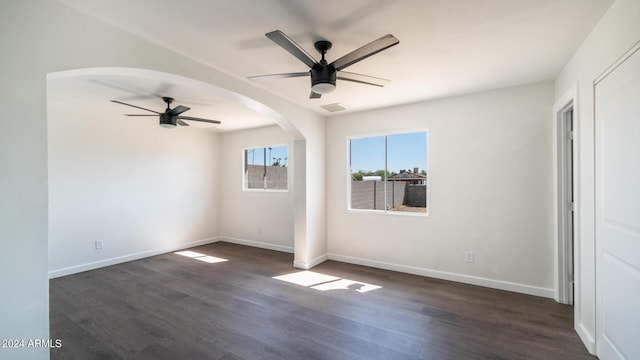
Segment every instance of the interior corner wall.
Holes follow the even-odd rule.
[[[49,233],[49,272],[52,278],[214,241],[219,233],[218,218],[218,184],[222,169],[218,163],[219,145],[218,134],[196,128],[182,128],[168,129],[158,126],[156,121],[131,121],[131,118],[117,117],[86,106],[48,101]],[[96,240],[102,243],[102,249],[95,249]]]
[[[294,195],[293,182],[294,161],[293,140],[278,126],[270,126],[255,129],[229,132],[221,135],[220,168],[220,208],[221,240],[287,252],[293,252],[294,247],[294,221],[293,203]],[[288,180],[288,191],[243,190],[243,150],[252,147],[264,147],[286,144],[288,148],[287,170]]]
[[[553,84],[549,82],[370,111],[329,117],[327,128],[327,178],[329,258],[553,298],[554,274],[552,123]],[[364,213],[347,209],[348,163],[348,137],[389,132],[399,132],[427,128],[428,132],[429,217]],[[475,263],[465,263],[465,251],[475,251]]]
[[[596,283],[595,278],[595,235],[594,231],[595,217],[595,184],[594,133],[593,92],[594,81],[610,66],[636,43],[640,40],[640,2],[636,0],[616,0],[579,48],[555,80],[555,99],[560,99],[571,87],[578,86],[578,107],[579,115],[577,127],[578,165],[579,169],[577,189],[577,227],[576,239],[579,253],[576,258],[575,326],[578,333],[590,352],[595,353],[595,331],[596,327],[595,302]]]
[[[305,186],[304,184],[306,221],[305,228],[306,234],[305,243],[300,252],[296,251],[296,258],[293,265],[304,269],[313,267],[327,259],[327,191],[326,182],[327,178],[326,163],[328,158],[327,147],[326,118],[319,116],[313,121],[307,122],[304,131],[315,136],[306,136],[304,141],[306,158],[304,172]]]

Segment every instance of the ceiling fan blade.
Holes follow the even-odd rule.
[[[390,83],[390,80],[361,74],[342,71],[337,73],[336,78],[342,80],[371,85],[382,87]]]
[[[181,125],[182,126],[188,126],[190,125],[185,122],[179,119],[177,119],[177,124]]]
[[[314,99],[321,98],[321,94],[317,93],[316,93],[313,91],[311,91],[309,98],[312,99]]]
[[[138,106],[130,104],[115,100],[111,100],[111,102],[117,103],[119,104],[128,106],[140,109],[158,114],[160,114],[159,112],[152,110],[148,109]]]
[[[300,77],[309,76],[310,74],[308,71],[306,72],[285,73],[277,74],[270,74],[264,75],[250,76],[246,78],[251,79],[253,79],[251,80],[258,79],[256,80],[267,78],[287,78]]]
[[[156,117],[159,115],[143,114],[124,114],[125,116],[142,117]]]
[[[336,70],[341,70],[351,65],[386,49],[399,43],[399,40],[390,34],[388,34],[380,38],[351,52],[336,60],[332,64]]]
[[[184,116],[179,116],[178,119],[196,121],[211,123],[216,124],[221,124],[221,122],[217,120],[212,120],[194,117]]]
[[[310,68],[319,63],[301,47],[285,34],[281,30],[276,30],[265,34],[267,37],[286,50],[304,63]]]
[[[179,105],[174,108],[168,111],[167,114],[174,115],[178,115],[186,111],[190,110],[190,108],[185,106]]]

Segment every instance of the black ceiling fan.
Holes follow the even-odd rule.
[[[179,115],[191,109],[185,106],[179,105],[171,109],[170,104],[175,100],[170,97],[162,97],[162,99],[167,105],[165,112],[161,113],[154,110],[147,109],[139,106],[126,103],[116,100],[110,100],[112,102],[136,108],[154,113],[157,115],[145,114],[124,114],[127,116],[159,116],[159,122],[161,126],[169,128],[179,125],[184,126],[190,126],[184,120],[204,122],[216,124],[220,124],[221,122],[217,120],[212,120],[194,117],[184,116]]]
[[[325,40],[316,41],[314,46],[322,57],[319,62],[305,51],[305,50],[279,29],[265,34],[270,39],[307,65],[311,70],[307,72],[299,72],[278,74],[262,75],[247,77],[251,79],[267,77],[281,78],[302,77],[310,75],[312,88],[310,98],[319,98],[323,95],[335,90],[337,79],[381,87],[390,82],[390,80],[354,73],[341,71],[349,66],[399,43],[399,40],[392,35],[388,34],[341,57],[331,63],[326,62],[325,54],[332,46],[332,42]]]

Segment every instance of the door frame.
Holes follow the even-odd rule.
[[[578,214],[579,206],[578,190],[579,182],[579,169],[578,154],[579,145],[579,123],[578,84],[574,84],[553,106],[554,122],[553,126],[554,152],[554,231],[556,260],[555,267],[555,283],[554,296],[558,303],[578,305],[579,300],[576,296],[580,284],[579,261],[579,218]],[[572,138],[569,137],[567,113],[572,113]],[[567,161],[569,155],[567,149],[571,145],[571,161]],[[570,211],[574,212],[573,217],[569,218]],[[573,204],[568,200],[573,198]]]

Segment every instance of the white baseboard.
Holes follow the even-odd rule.
[[[271,250],[289,253],[293,253],[294,249],[293,247],[274,244],[256,241],[236,238],[223,236],[218,237],[218,241],[223,241],[236,244],[249,246]]]
[[[576,331],[579,337],[587,349],[590,354],[595,356],[596,354],[596,343],[594,338],[590,332],[586,329],[582,323],[579,323],[575,328]]]
[[[296,268],[306,270],[310,269],[327,260],[329,255],[325,254],[315,258],[308,262],[294,261],[292,265]]]
[[[470,284],[549,298],[554,298],[554,289],[538,287],[527,285],[490,279],[435,270],[372,260],[330,253],[316,257],[308,262],[294,261],[293,266],[300,269],[310,269],[327,260],[332,260],[390,270],[424,276]],[[170,252],[221,241],[289,253],[294,253],[293,247],[223,236],[209,238],[185,243],[172,247],[150,250],[73,266],[60,269],[50,270],[48,274],[50,279],[126,262]],[[595,342],[587,330],[579,326],[576,330],[591,353],[595,347]]]
[[[219,236],[210,238],[183,243],[175,246],[164,248],[150,250],[97,261],[73,266],[60,269],[50,270],[48,273],[50,279],[82,272],[117,264],[149,257],[184,249],[208,244],[220,241]]]
[[[537,296],[549,298],[554,298],[554,289],[533,286],[510,282],[502,281],[467,275],[453,273],[429,269],[390,263],[366,259],[330,253],[327,259],[360,265],[407,273],[435,278],[480,286]]]

